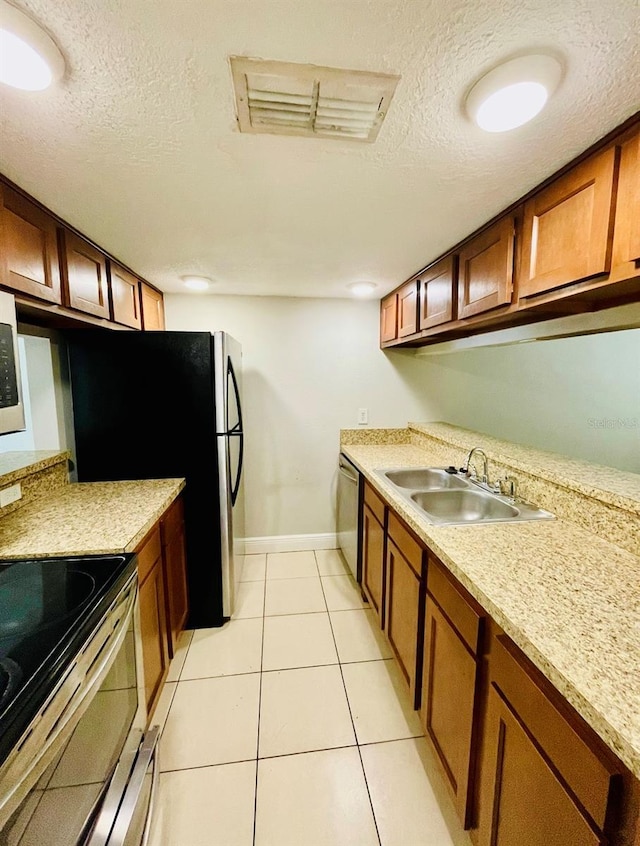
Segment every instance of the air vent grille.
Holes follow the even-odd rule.
[[[233,56],[231,60],[239,128],[242,132],[341,138],[372,142],[377,137],[400,76],[345,70],[317,66],[275,62]]]

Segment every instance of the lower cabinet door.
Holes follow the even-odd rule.
[[[486,747],[483,757],[481,816],[478,834],[478,846],[599,846],[605,842],[591,827],[558,777],[514,713],[493,686],[489,693],[486,732]]]
[[[161,559],[159,557],[140,586],[139,597],[142,646],[145,688],[148,713],[151,714],[155,705],[168,668],[169,658],[165,600]]]
[[[185,546],[184,533],[180,531],[172,537],[164,550],[165,578],[167,613],[169,624],[170,645],[171,657],[175,654],[177,639],[185,624],[188,611]]]
[[[416,685],[418,647],[418,639],[423,637],[419,630],[420,612],[420,580],[391,539],[388,537],[386,564],[386,593],[385,630],[413,698],[414,708],[418,703]]]
[[[421,703],[421,714],[426,733],[432,744],[443,769],[445,778],[453,794],[456,810],[464,827],[469,828],[471,824],[471,775],[473,763],[473,750],[475,741],[474,724],[478,671],[478,661],[432,599],[428,596],[426,605],[423,679]]]
[[[376,612],[382,625],[384,625],[383,614],[384,557],[384,530],[369,507],[365,503],[363,513],[362,584],[373,608]]]

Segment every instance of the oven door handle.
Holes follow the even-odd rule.
[[[153,758],[152,780],[149,803],[141,846],[145,845],[148,840],[153,809],[155,803],[157,782],[159,774],[158,753],[158,743],[160,735],[160,727],[156,725],[146,732],[141,743],[134,767],[131,774],[108,841],[108,846],[123,846],[144,787],[144,780]]]

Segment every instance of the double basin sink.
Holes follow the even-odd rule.
[[[402,469],[378,469],[377,474],[393,485],[404,498],[432,523],[440,525],[461,525],[497,522],[515,522],[554,519],[554,515],[529,503],[486,490],[477,482],[466,476],[451,472],[442,468],[426,467]]]

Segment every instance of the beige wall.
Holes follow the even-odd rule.
[[[387,357],[378,347],[378,306],[377,302],[321,299],[167,295],[166,300],[167,329],[190,330],[225,330],[238,339],[243,347],[244,400],[247,435],[246,479],[247,537],[334,532],[335,474],[339,444],[339,428],[356,426],[358,408],[368,408],[370,426],[405,426],[408,419],[433,419],[426,393],[418,388],[425,366],[411,356]]]
[[[627,330],[602,334],[461,352],[427,358],[427,377],[439,418],[499,437],[567,455],[640,473],[640,330]]]
[[[409,352],[382,353],[378,348],[378,303],[345,300],[167,295],[167,329],[209,330],[222,329],[234,335],[243,345],[248,446],[246,471],[247,499],[247,537],[334,532],[335,470],[339,428],[357,425],[357,408],[369,408],[369,426],[404,426],[408,420],[444,420],[515,441],[640,472],[640,330],[461,352],[419,359]]]

